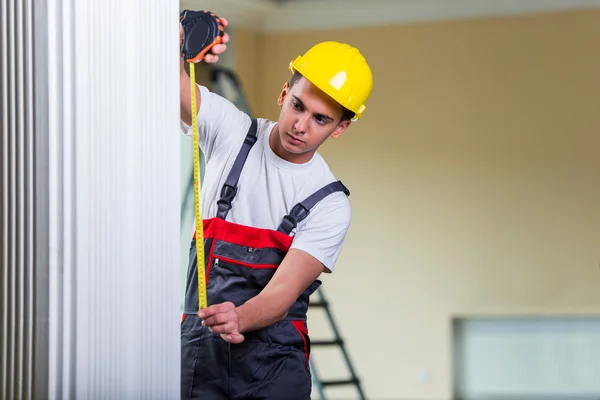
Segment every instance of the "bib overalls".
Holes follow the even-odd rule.
[[[197,273],[195,242],[195,234],[190,249],[184,312],[181,329],[182,362],[181,379],[181,398],[214,400],[227,399],[257,399],[306,400],[310,398],[312,382],[309,366],[310,342],[306,322],[307,309],[310,296],[322,283],[317,279],[292,305],[285,319],[262,329],[244,333],[245,341],[239,344],[230,344],[201,325],[201,321],[196,315],[198,308]],[[254,119],[221,192],[217,216],[203,220],[206,271],[207,299],[209,305],[230,301],[238,307],[258,294],[266,286],[289,249],[292,241],[290,234],[300,221],[306,218],[314,205],[331,193],[342,191],[348,195],[348,191],[340,181],[327,185],[293,207],[288,215],[284,216],[277,230],[255,228],[226,221],[226,217],[236,193],[238,180],[248,154],[256,140],[257,121]]]

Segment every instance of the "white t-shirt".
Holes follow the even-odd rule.
[[[226,219],[237,224],[276,230],[284,217],[292,207],[327,184],[337,180],[318,151],[308,163],[296,164],[285,161],[275,154],[269,144],[269,137],[276,122],[264,119],[257,119],[257,140],[248,155],[238,182],[238,190]],[[251,123],[251,118],[226,99],[200,85],[201,99],[198,119],[198,140],[206,162],[200,198],[203,218],[216,217],[221,189],[240,150]],[[291,247],[303,250],[322,262],[328,272],[332,272],[342,247],[351,219],[351,208],[349,200],[344,192],[336,192],[317,203],[308,216],[292,232],[293,239]],[[187,124],[180,122],[184,135],[192,135],[193,131]]]

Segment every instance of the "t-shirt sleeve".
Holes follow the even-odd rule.
[[[250,116],[239,109],[231,102],[218,94],[211,92],[206,86],[198,85],[200,92],[200,107],[197,115],[198,135],[199,146],[208,162],[213,155],[222,152],[226,152],[237,151],[243,138],[251,124]],[[193,136],[193,129],[181,120],[180,124],[182,133],[187,136]]]
[[[291,247],[302,250],[310,254],[321,262],[325,267],[327,272],[332,272],[339,256],[348,230],[351,222],[351,207],[349,201],[345,195],[340,193],[331,196],[330,199],[324,199],[313,208],[307,218],[299,224],[295,235],[292,242]]]

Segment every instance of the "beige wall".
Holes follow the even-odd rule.
[[[232,33],[232,37],[236,41],[232,46],[235,52],[234,56],[235,64],[234,69],[240,78],[242,89],[246,96],[249,105],[253,114],[261,115],[262,111],[258,108],[261,103],[261,85],[264,80],[261,74],[263,66],[262,63],[262,35],[257,34],[246,30],[236,30]]]
[[[256,114],[277,119],[276,98],[284,81],[289,78],[288,62],[319,40],[341,40],[360,47],[370,62],[374,73],[374,89],[363,120],[351,127],[341,139],[324,144],[321,152],[352,193],[353,223],[335,273],[324,278],[325,287],[371,399],[450,399],[451,389],[451,320],[458,315],[600,314],[600,12],[569,13],[356,29],[264,35],[236,33],[238,67]],[[313,354],[321,369],[331,365],[315,349]],[[431,373],[431,381],[424,383],[419,379],[423,372]],[[310,327],[314,332],[322,329],[316,322]]]

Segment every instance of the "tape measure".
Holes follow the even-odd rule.
[[[221,39],[224,33],[223,27],[220,23],[220,19],[213,13],[202,11],[194,11],[184,10],[179,17],[183,28],[184,36],[182,51],[184,58],[189,64],[191,87],[191,101],[193,136],[194,195],[196,251],[197,259],[198,291],[198,302],[199,310],[207,307],[206,282],[203,223],[200,199],[201,184],[200,179],[200,160],[198,136],[196,87],[195,68],[195,63],[200,61],[209,50],[216,44],[221,43]]]

